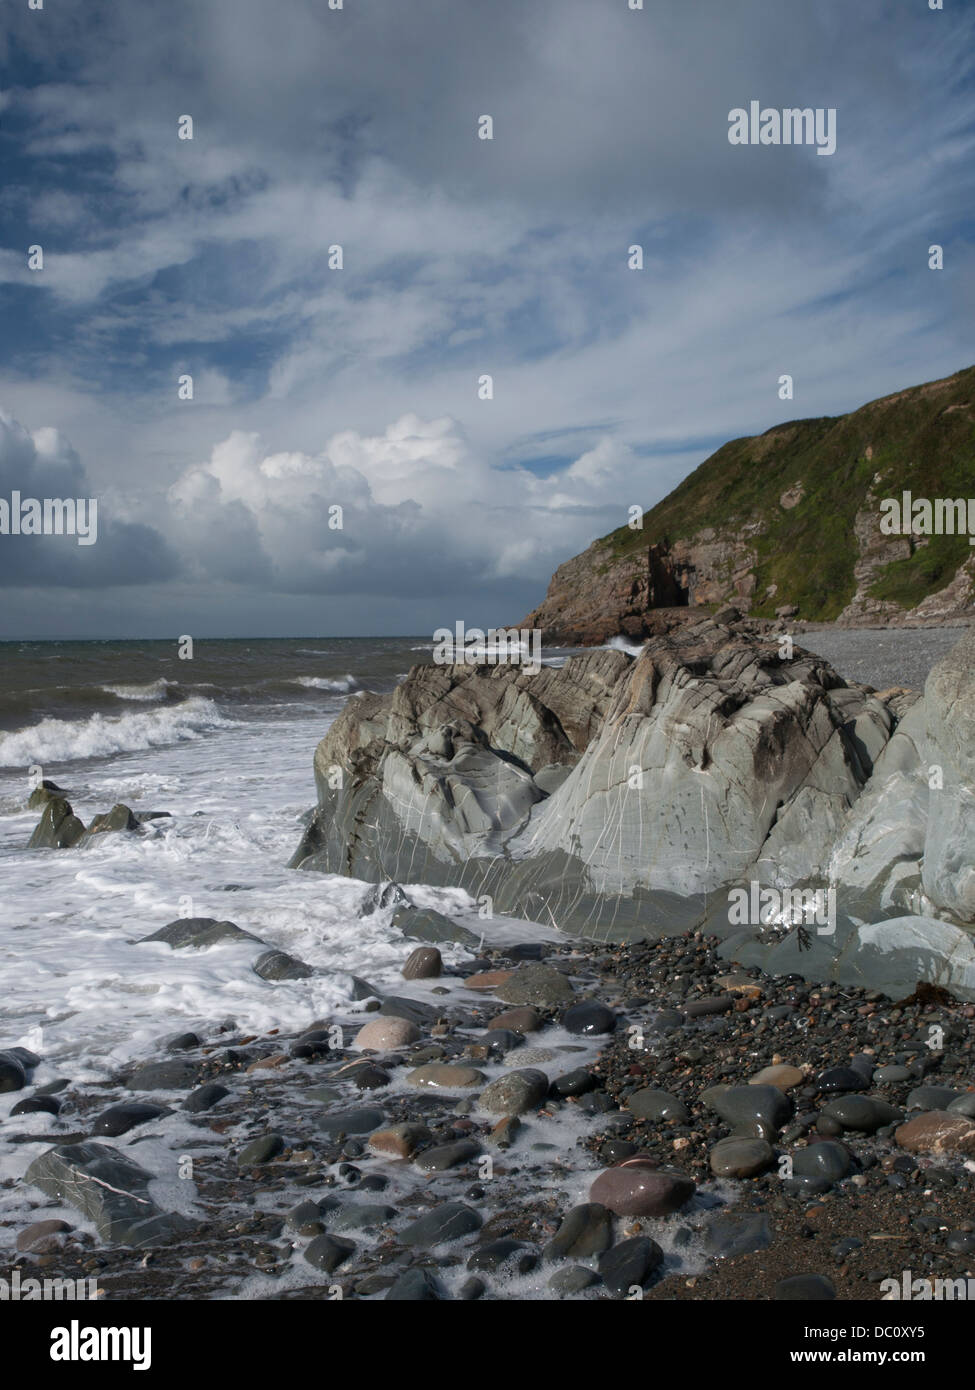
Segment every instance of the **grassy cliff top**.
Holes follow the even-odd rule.
[[[861,508],[876,509],[880,499],[910,490],[915,497],[975,497],[975,365],[952,376],[878,399],[844,416],[799,420],[776,426],[761,435],[730,441],[704,462],[645,516],[642,532],[623,526],[597,543],[601,561],[611,563],[656,541],[689,540],[710,527],[720,536],[745,531],[752,539],[757,554],[754,614],[770,616],[775,604],[797,602],[803,617],[820,621],[835,618],[855,592],[854,567],[859,553],[853,525]],[[945,585],[972,551],[965,536],[939,538],[937,546],[922,546],[909,558],[886,565],[870,592],[909,608]],[[779,498],[801,487],[800,501],[787,510]],[[777,594],[763,606],[762,598],[770,584],[777,584]]]

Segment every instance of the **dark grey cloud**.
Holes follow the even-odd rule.
[[[18,423],[0,412],[0,498],[8,505],[8,534],[0,534],[0,586],[23,588],[66,588],[83,589],[136,586],[172,579],[180,572],[177,558],[158,531],[143,522],[124,520],[112,515],[109,505],[93,491],[85,470],[73,447],[54,430],[45,428],[32,436]],[[72,502],[79,534],[15,534],[9,513],[20,514],[28,502],[51,503],[55,500]],[[59,506],[56,515],[65,516]]]

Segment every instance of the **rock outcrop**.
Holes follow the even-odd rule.
[[[314,755],[319,803],[290,866],[346,874],[372,881],[463,887],[490,908],[599,940],[654,938],[700,924],[726,938],[727,954],[772,970],[876,982],[896,996],[925,978],[975,998],[975,631],[932,671],[923,696],[899,689],[880,693],[844,681],[822,658],[751,633],[730,613],[728,626],[702,616],[648,642],[639,657],[604,648],[531,676],[517,666],[417,666],[391,696],[355,696],[329,730]],[[391,892],[389,905],[407,922],[412,915]],[[380,888],[366,906],[386,905]]]
[[[848,625],[916,623],[975,617],[975,559],[966,534],[891,534],[882,527],[884,498],[901,499],[905,490],[918,499],[975,499],[972,427],[975,416],[975,367],[955,375],[882,398],[844,416],[796,421],[726,444],[641,518],[632,518],[557,569],[544,600],[517,625],[540,630],[545,644],[596,645],[623,633],[638,640],[658,633],[663,610],[733,603],[750,616],[771,619],[786,606],[803,621],[836,621]]]

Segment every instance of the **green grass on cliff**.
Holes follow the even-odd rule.
[[[602,540],[606,564],[661,540],[692,539],[708,526],[725,537],[760,524],[754,539],[756,588],[751,612],[770,617],[779,604],[796,603],[803,618],[825,621],[835,618],[855,594],[854,568],[858,552],[853,523],[870,490],[878,500],[910,490],[915,497],[975,497],[975,370],[974,366],[940,382],[929,383],[871,403],[846,416],[792,421],[758,436],[731,441],[716,452],[645,516],[642,532],[623,526]],[[965,537],[938,537],[906,559],[892,562],[880,570],[870,592],[909,609],[944,586],[972,551]],[[799,482],[805,488],[801,501],[789,511],[780,506],[779,497]],[[775,583],[775,596],[765,600],[766,588]]]

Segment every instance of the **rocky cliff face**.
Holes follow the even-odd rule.
[[[597,650],[531,676],[516,667],[418,666],[392,695],[353,698],[315,752],[319,805],[291,866],[353,875],[374,883],[389,880],[461,887],[497,910],[598,939],[657,937],[699,923],[733,940],[739,958],[775,955],[773,970],[862,976],[865,951],[877,980],[909,938],[912,968],[975,996],[975,957],[968,929],[975,925],[975,631],[931,673],[923,698],[900,689],[881,693],[845,682],[824,661],[799,649],[785,657],[778,643],[751,634],[746,621],[725,625],[703,615],[649,641],[637,660],[615,650]],[[733,890],[742,889],[751,905],[765,889],[782,910],[736,919],[730,910]],[[817,894],[825,915],[808,934],[790,906],[796,893]]]
[[[518,626],[539,628],[548,643],[598,644],[620,633],[641,639],[660,630],[655,614],[666,607],[732,604],[759,617],[772,618],[778,609],[794,610],[801,619],[858,624],[922,621],[975,615],[975,556],[966,536],[887,535],[881,531],[881,503],[886,497],[975,498],[975,367],[954,376],[875,401],[847,416],[795,422],[724,446],[643,518],[641,530],[621,527],[557,569],[545,599]]]

